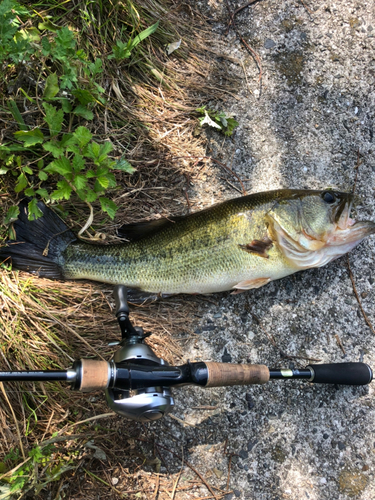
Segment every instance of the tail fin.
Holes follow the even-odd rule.
[[[14,224],[14,228],[16,235],[16,241],[11,240],[4,246],[0,248],[0,263],[8,260],[12,263],[13,267],[20,270],[24,270],[37,275],[51,279],[64,279],[62,266],[64,262],[62,253],[70,243],[76,240],[76,236],[57,215],[42,202],[38,202],[38,208],[42,211],[43,216],[31,222],[28,218],[27,200],[24,200],[19,203],[20,213],[18,220]]]

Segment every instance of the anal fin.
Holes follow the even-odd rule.
[[[269,258],[269,256],[267,252],[272,246],[273,245],[272,240],[267,237],[262,240],[260,240],[254,239],[251,243],[244,245],[239,243],[239,247],[243,250],[250,253],[257,255],[264,258]]]
[[[271,281],[271,278],[267,277],[265,278],[258,278],[247,280],[242,281],[237,284],[232,288],[236,289],[231,293],[233,295],[241,293],[247,290],[258,288],[259,288],[265,285]]]

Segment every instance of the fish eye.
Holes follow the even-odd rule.
[[[336,198],[334,194],[331,192],[327,191],[323,193],[322,196],[323,199],[326,203],[331,204],[335,202]]]

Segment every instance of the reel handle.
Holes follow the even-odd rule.
[[[125,286],[121,285],[116,285],[114,288],[114,293],[113,291],[116,306],[115,313],[116,317],[118,317],[118,315],[122,313],[126,315],[127,317],[129,314],[129,308],[127,300],[127,289]]]
[[[143,334],[143,330],[137,327],[133,327],[133,326],[129,318],[129,306],[127,300],[127,288],[123,285],[116,285],[113,292],[116,306],[115,313],[117,320],[118,320],[122,335],[122,340],[129,340],[132,338],[133,342],[142,341]]]

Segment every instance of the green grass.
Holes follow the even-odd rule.
[[[34,12],[14,0],[3,0],[0,4],[0,32],[2,39],[2,49],[0,53],[0,63],[7,66],[9,73],[21,73],[27,65],[27,71],[36,83],[35,90],[29,85],[18,89],[34,108],[34,120],[30,125],[25,123],[20,108],[26,106],[10,97],[4,103],[20,129],[7,136],[7,142],[0,146],[0,159],[2,163],[1,175],[11,174],[16,178],[14,189],[15,193],[23,193],[30,198],[28,207],[30,220],[42,216],[36,202],[39,197],[45,202],[67,200],[74,194],[89,205],[98,199],[102,211],[108,214],[113,219],[117,208],[114,202],[104,195],[106,190],[118,187],[112,170],[122,171],[131,174],[135,170],[126,159],[111,160],[107,155],[115,149],[109,140],[101,144],[93,140],[93,135],[81,121],[90,121],[107,106],[108,98],[102,85],[103,73],[109,74],[105,62],[115,60],[118,69],[125,60],[132,61],[139,56],[141,45],[158,30],[159,20],[139,32],[140,22],[132,26],[131,32],[126,34],[112,24],[114,39],[109,55],[105,58],[97,56],[88,46],[85,51],[79,43],[82,39],[71,26],[59,26],[45,15],[45,5],[34,5]],[[18,215],[16,206],[11,206],[4,221],[8,223]],[[102,42],[100,26],[96,26],[94,35]],[[83,29],[88,28],[87,20],[93,16],[83,15]],[[43,10],[38,17],[35,11],[37,6]],[[87,14],[87,9],[81,9],[81,20],[83,12]],[[2,83],[7,84],[7,74]],[[145,59],[143,54],[138,60]]]

